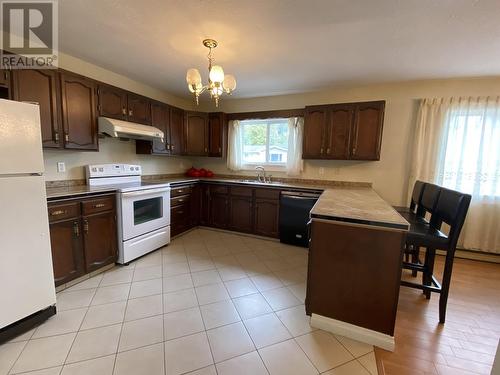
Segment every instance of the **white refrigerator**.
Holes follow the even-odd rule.
[[[49,232],[43,158],[42,151],[39,109],[38,105],[23,103],[0,99],[0,307],[0,333],[4,333],[24,319],[24,323],[47,311],[56,311],[53,307],[56,301]]]

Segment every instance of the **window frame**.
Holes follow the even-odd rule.
[[[270,160],[269,140],[270,138],[270,122],[284,122],[288,126],[289,118],[278,117],[276,118],[256,119],[252,119],[240,120],[241,132],[241,150],[242,170],[254,170],[256,166],[263,166],[268,171],[286,171],[287,162],[273,162],[269,161],[261,162],[245,162],[243,155],[243,151],[244,145],[243,141],[244,135],[244,128],[248,123],[252,123],[257,124],[262,123],[266,124],[266,147],[265,154],[266,160]],[[287,149],[287,161],[288,159],[288,147]]]

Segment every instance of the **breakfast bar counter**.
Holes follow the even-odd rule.
[[[404,242],[409,225],[406,220],[402,217],[371,188],[351,188],[327,188],[311,211],[309,256],[306,301],[306,313],[311,316],[311,324],[316,327],[390,350],[394,349],[394,330],[399,291]]]

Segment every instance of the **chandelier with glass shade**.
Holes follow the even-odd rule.
[[[217,47],[217,42],[212,39],[203,39],[203,45],[209,49],[208,58],[208,67],[209,75],[208,84],[203,85],[200,73],[198,69],[192,68],[187,71],[186,78],[189,90],[194,96],[197,104],[199,104],[199,97],[203,92],[208,91],[212,99],[214,99],[216,107],[218,107],[220,97],[224,93],[230,95],[236,89],[236,80],[234,76],[229,74],[225,74],[221,66],[217,65],[213,65],[214,61],[211,50]]]

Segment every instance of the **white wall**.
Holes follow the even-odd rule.
[[[99,152],[89,152],[58,150],[44,150],[45,172],[46,180],[83,179],[85,175],[83,166],[87,164],[120,162],[125,163],[136,163],[142,165],[146,174],[178,173],[184,171],[187,167],[182,164],[183,159],[158,156],[136,155],[135,150],[135,141],[124,142],[117,139],[99,139]],[[146,85],[110,71],[60,52],[59,59],[59,67],[139,94],[186,109],[194,108],[193,100],[179,98],[157,89]],[[58,173],[56,166],[59,161],[66,162],[66,173]]]
[[[226,112],[241,112],[280,109],[302,108],[307,105],[376,100],[386,100],[381,156],[381,160],[373,162],[345,161],[305,161],[302,177],[306,178],[335,180],[372,182],[376,191],[392,204],[402,204],[406,202],[407,183],[413,130],[418,100],[425,97],[474,96],[500,95],[500,77],[489,78],[421,81],[373,85],[358,87],[340,87],[313,93],[246,99],[230,99],[224,98],[221,102],[222,110]],[[225,166],[225,162],[219,159],[198,158],[195,162],[196,166],[208,167],[217,173],[230,173]],[[324,167],[324,175],[319,175],[320,167]],[[248,172],[248,174],[254,174],[253,170]],[[281,173],[271,172],[277,176]]]

